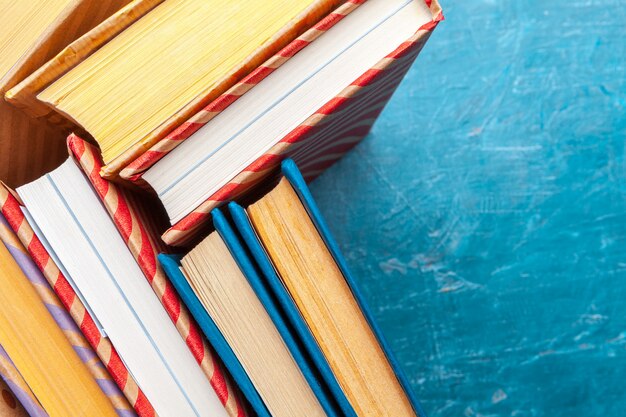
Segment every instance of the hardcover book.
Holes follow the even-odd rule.
[[[86,35],[88,41],[70,45],[71,59],[60,62],[62,69],[54,79],[41,80],[8,92],[7,99],[28,108],[41,117],[58,120],[60,115],[84,129],[99,143],[108,178],[112,178],[124,166],[176,127],[253,70],[344,0],[270,0],[262,2],[247,0],[232,2],[199,0],[165,1],[152,0],[134,3],[114,21],[102,23],[115,33],[98,26]],[[32,100],[36,94],[39,104]]]
[[[0,343],[45,411],[51,416],[76,415],[87,415],[113,417],[117,415],[113,406],[65,335],[61,327],[57,324],[32,285],[28,280],[5,245],[0,242]]]
[[[332,381],[339,385],[344,397],[358,416],[378,416],[425,415],[400,365],[395,358],[358,287],[311,194],[301,173],[293,160],[286,160],[281,165],[282,177],[276,186],[256,202],[243,209],[231,203],[234,221],[270,286],[274,291],[294,327],[300,334],[325,379],[333,386]]]
[[[216,348],[259,416],[300,415],[297,411],[285,414],[272,397],[272,390],[278,389],[284,396],[303,404],[307,391],[296,378],[289,383],[269,376],[281,368],[285,377],[295,361],[323,410],[323,415],[368,416],[375,417],[424,416],[422,409],[399,365],[380,331],[323,220],[301,174],[292,160],[282,162],[282,176],[277,185],[265,184],[271,189],[246,208],[230,202],[231,221],[217,208],[212,213],[215,230],[185,256],[160,255],[160,260],[207,336]],[[278,354],[281,337],[292,356]],[[317,415],[321,410],[310,404],[308,415]],[[255,346],[256,339],[264,341],[262,346]]]
[[[204,337],[158,262],[157,255],[169,249],[159,238],[159,234],[163,229],[165,222],[157,202],[140,193],[135,193],[102,178],[99,174],[103,166],[98,150],[92,145],[72,134],[67,141],[69,150],[84,172],[149,283],[184,340],[206,377],[211,383],[231,417],[245,417],[246,411],[235,386],[231,383],[229,375],[224,372],[221,363]]]
[[[81,331],[64,308],[60,301],[16,235],[10,228],[4,216],[0,213],[0,240],[6,247],[26,277],[30,282],[58,326],[61,328],[74,349],[115,409],[118,415],[128,417],[135,415],[130,405],[121,392],[104,366],[88,343]],[[29,412],[33,412],[33,408],[38,411],[36,407],[31,407],[35,404],[31,401],[25,403],[29,408]],[[22,398],[30,399],[28,396]]]
[[[133,378],[129,373],[116,350],[112,345],[110,340],[102,335],[92,315],[56,263],[29,223],[23,211],[23,205],[16,193],[4,185],[0,183],[0,210],[10,226],[30,255],[35,263],[57,295],[63,306],[80,329],[91,347],[105,365],[110,374],[138,415],[142,417],[151,417],[155,415],[153,408]]]

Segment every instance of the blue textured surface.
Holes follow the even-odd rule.
[[[626,415],[626,242],[626,1],[606,0],[442,0],[447,20],[439,27],[369,138],[313,184],[313,192],[376,315],[430,416],[601,417]]]

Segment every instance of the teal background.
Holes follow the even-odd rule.
[[[352,152],[313,183],[312,190],[379,321],[430,416],[594,417],[626,415],[626,166],[626,1],[606,0],[441,0],[447,20],[437,29],[370,136]]]

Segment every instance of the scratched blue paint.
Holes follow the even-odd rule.
[[[380,322],[430,416],[598,417],[626,415],[626,91],[626,0],[442,0],[447,20],[439,27],[372,133],[357,149],[313,183],[313,191]]]

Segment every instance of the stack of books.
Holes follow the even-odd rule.
[[[4,401],[0,414],[42,416],[360,416],[424,416],[421,408],[366,305],[306,185],[365,137],[443,15],[436,0],[237,0],[31,1],[24,4],[0,0],[7,25],[0,28],[0,83],[5,100],[0,107],[0,251],[0,372]]]

